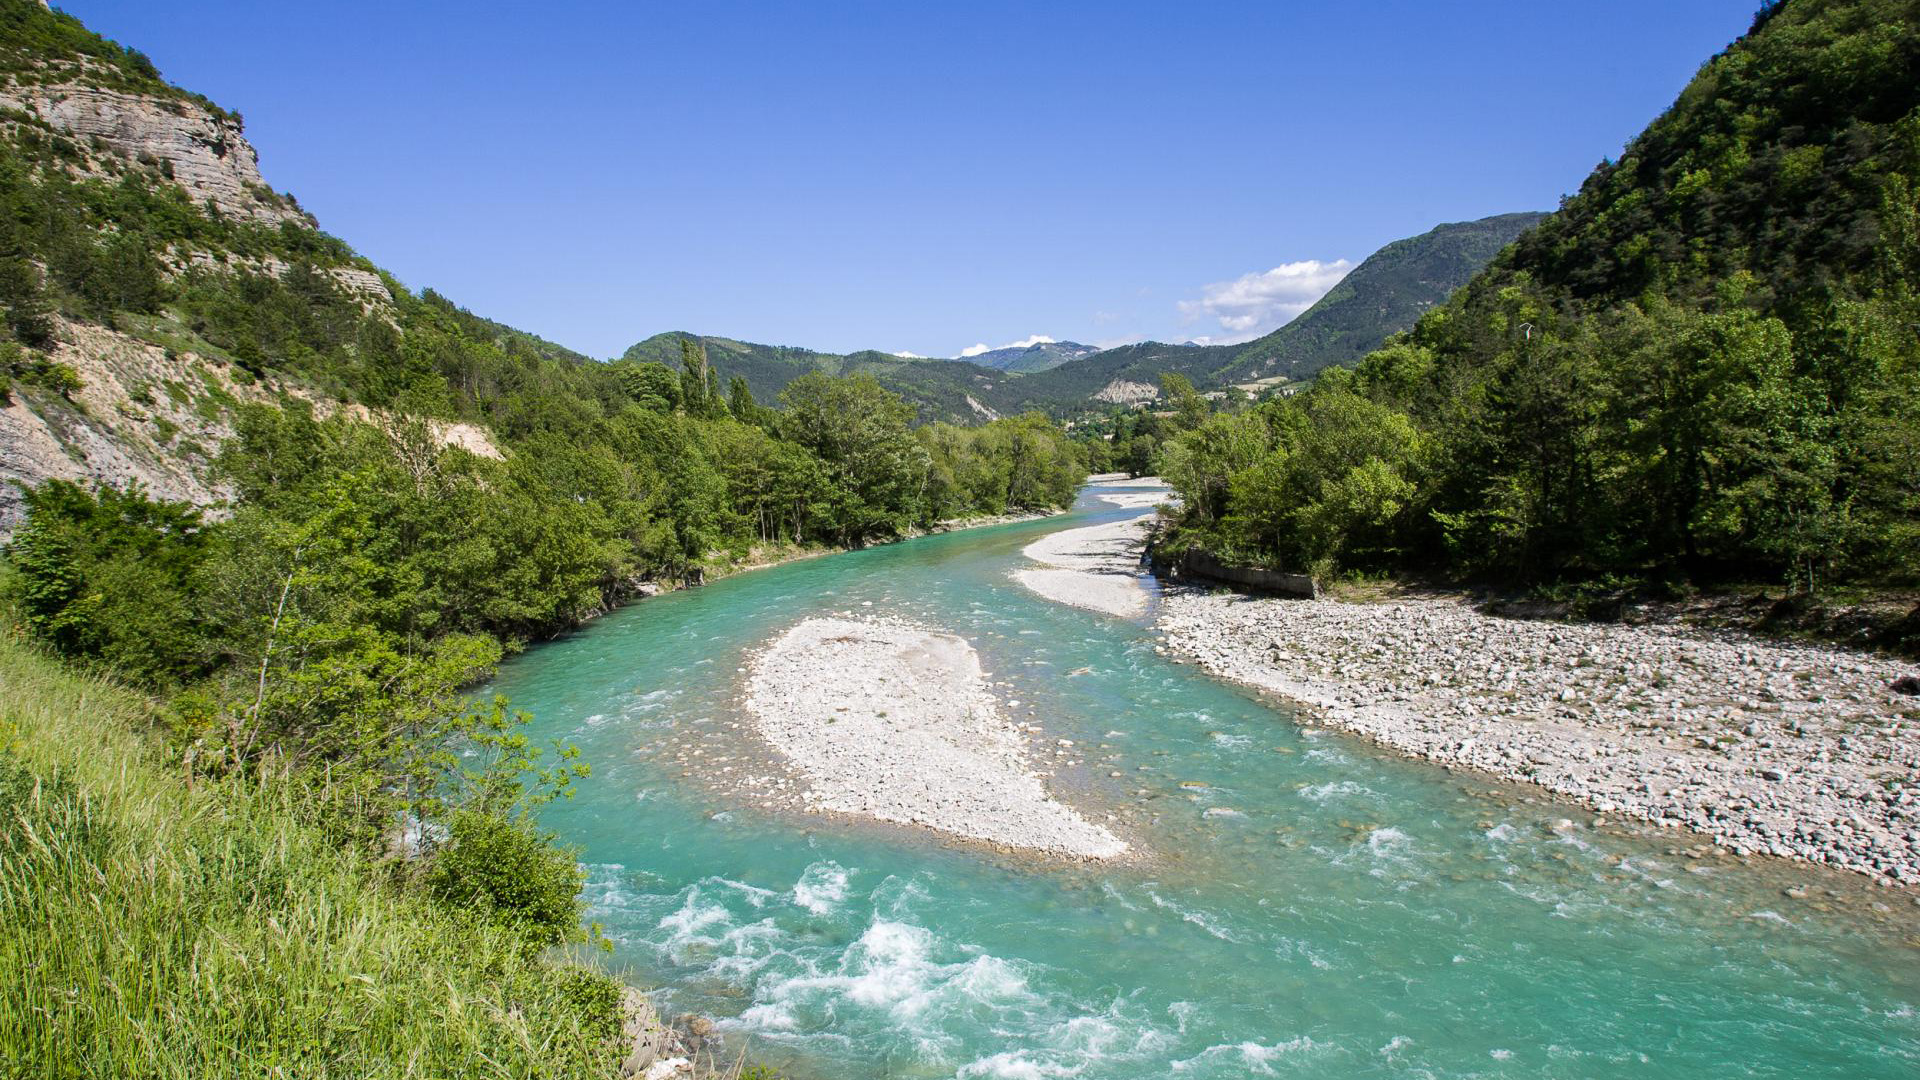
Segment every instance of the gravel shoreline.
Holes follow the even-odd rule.
[[[1167,594],[1156,623],[1169,649],[1197,659],[1209,672],[1305,704],[1313,721],[1344,729],[1413,756],[1535,784],[1592,808],[1701,832],[1736,854],[1768,854],[1836,866],[1890,883],[1920,884],[1920,726],[1907,715],[1918,703],[1887,688],[1903,672],[1897,661],[1854,652],[1680,628],[1531,622],[1485,616],[1456,598],[1421,598],[1374,604],[1250,598],[1183,587]]]
[[[1300,720],[1346,730],[1400,753],[1538,786],[1592,809],[1699,832],[1733,853],[1791,858],[1865,874],[1883,884],[1920,884],[1920,700],[1888,685],[1910,669],[1895,659],[1841,649],[1681,627],[1537,622],[1484,615],[1457,596],[1425,596],[1380,603],[1255,598],[1188,585],[1164,590],[1154,618],[1166,651],[1195,660],[1210,673],[1303,705]],[[1098,544],[1072,543],[1073,530],[1054,535],[1081,557],[1077,569],[1091,578],[1134,573],[1148,518],[1124,522]]]
[[[1140,579],[1139,552],[1149,516],[1048,534],[1023,548],[1021,554],[1047,567],[1016,570],[1012,576],[1023,586],[1049,600],[1121,617],[1138,617],[1146,612],[1150,595]]]
[[[1128,853],[1126,842],[1050,796],[1040,776],[1029,766],[1025,735],[1038,727],[1018,725],[1002,716],[974,650],[963,638],[901,623],[876,619],[811,618],[787,630],[750,663],[746,704],[761,734],[806,780],[802,804],[809,811],[840,813],[923,827],[999,846],[1079,859],[1112,859]]]

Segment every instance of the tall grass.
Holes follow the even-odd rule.
[[[149,712],[142,700],[105,682],[73,674],[0,629],[0,1077],[224,1078],[609,1077],[617,1070],[618,986],[601,975],[530,956],[521,938],[388,885],[368,859],[337,848],[303,820],[295,786],[269,779],[195,790],[162,766],[139,730]]]

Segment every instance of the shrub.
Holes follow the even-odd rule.
[[[438,847],[426,876],[426,889],[444,904],[480,914],[490,921],[519,931],[533,946],[542,947],[578,937],[581,912],[577,896],[584,877],[569,851],[554,844],[551,835],[540,833],[530,823],[473,811],[459,811],[452,816],[448,838]]]

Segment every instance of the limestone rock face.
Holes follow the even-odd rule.
[[[1094,395],[1094,400],[1118,404],[1132,404],[1154,400],[1159,396],[1159,389],[1152,384],[1121,379],[1116,379]]]
[[[118,486],[137,483],[155,498],[206,505],[220,501],[228,493],[210,477],[210,456],[232,431],[227,410],[210,408],[205,400],[232,401],[266,396],[234,382],[230,367],[190,356],[169,358],[161,348],[139,342],[109,328],[63,321],[50,359],[69,365],[80,375],[83,387],[68,400],[17,383],[0,412],[0,538],[12,534],[23,513],[22,489],[52,478]]]
[[[0,104],[31,113],[83,144],[98,139],[118,154],[134,160],[150,159],[170,169],[173,180],[198,203],[212,202],[224,215],[271,224],[287,221],[309,223],[304,214],[274,195],[261,179],[256,151],[242,135],[239,125],[188,101],[166,99],[68,83],[0,87]]]

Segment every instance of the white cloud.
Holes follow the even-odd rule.
[[[1207,316],[1217,320],[1221,328],[1244,340],[1278,327],[1311,306],[1343,278],[1353,265],[1346,259],[1329,262],[1306,260],[1284,264],[1263,272],[1250,273],[1232,281],[1206,285],[1201,299],[1180,301],[1178,308],[1188,323]]]
[[[1022,340],[998,346],[990,346],[984,343],[979,343],[962,350],[959,354],[959,358],[971,358],[988,352],[1006,348],[1026,348],[1039,344],[1056,342],[1055,338],[1049,336],[1036,334]]]
[[[926,358],[919,354],[908,351],[895,351],[890,355],[905,359],[919,359]]]

